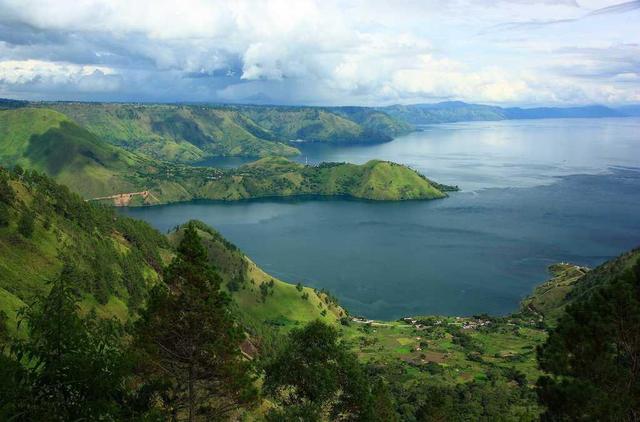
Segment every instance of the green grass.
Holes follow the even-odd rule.
[[[80,273],[77,287],[83,298],[81,305],[83,310],[96,309],[99,315],[107,317],[115,316],[125,321],[129,316],[128,303],[130,296],[125,285],[126,280],[121,261],[135,251],[135,256],[131,256],[132,266],[140,269],[145,285],[143,291],[158,281],[159,275],[145,257],[154,255],[134,242],[144,236],[156,239],[163,239],[162,235],[154,231],[149,236],[148,226],[132,225],[119,227],[118,222],[127,218],[116,216],[112,209],[100,209],[87,204],[75,195],[45,179],[28,175],[20,177],[14,176],[9,182],[15,197],[9,205],[9,226],[0,228],[0,309],[8,313],[11,326],[15,326],[15,311],[25,303],[29,303],[38,295],[47,294],[49,287],[49,282],[57,277],[62,267],[61,254],[72,256]],[[114,271],[106,282],[108,299],[102,304],[96,300],[95,291],[97,258],[107,263],[98,268],[110,268]],[[27,212],[35,216],[34,230],[32,236],[26,237],[18,231],[18,220]],[[164,250],[165,244],[156,240],[151,248],[159,254]],[[6,174],[0,167],[0,178],[4,178]]]
[[[320,319],[330,324],[336,324],[340,317],[346,315],[345,310],[329,301],[325,293],[317,292],[308,287],[297,287],[271,276],[263,271],[236,247],[227,241],[217,231],[197,221],[199,233],[207,249],[212,264],[222,278],[223,288],[229,292],[247,324],[254,327],[262,327],[267,326],[288,328],[315,320]],[[177,245],[182,237],[182,229],[168,234],[172,245]],[[261,295],[260,284],[268,284],[273,282],[266,296]],[[229,286],[233,280],[237,280],[237,287],[231,290]]]
[[[0,164],[9,167],[18,164],[27,169],[38,170],[54,177],[59,181],[88,196],[109,193],[125,192],[135,188],[135,184],[127,180],[127,175],[143,161],[141,158],[102,142],[97,137],[56,111],[44,109],[21,108],[0,111]]]
[[[532,314],[544,319],[545,323],[550,326],[555,326],[559,318],[563,315],[565,307],[579,298],[586,296],[596,287],[608,282],[626,270],[630,269],[640,258],[640,249],[634,249],[591,270],[587,268],[565,263],[555,264],[550,267],[552,278],[536,287],[533,293],[523,300],[521,307],[524,314]]]

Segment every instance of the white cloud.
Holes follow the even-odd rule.
[[[280,102],[367,104],[446,99],[512,104],[541,102],[562,104],[636,101],[640,89],[637,77],[640,65],[630,57],[636,53],[640,35],[637,23],[640,11],[588,15],[591,11],[614,5],[616,0],[538,1],[512,0],[490,1],[454,0],[445,3],[433,0],[399,0],[392,2],[377,0],[302,0],[232,1],[184,0],[177,4],[169,0],[57,0],[0,0],[0,80],[6,93],[31,86],[32,94],[51,85],[72,98],[75,92],[112,92],[114,99],[128,98],[178,100],[240,100],[260,93]],[[606,52],[616,46],[618,57]]]
[[[114,70],[104,66],[84,65],[65,63],[50,62],[38,60],[26,60],[22,61],[10,60],[0,62],[0,82],[11,84],[27,84],[36,81],[49,81],[53,83],[66,83],[88,77],[113,75],[117,74]]]

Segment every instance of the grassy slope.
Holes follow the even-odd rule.
[[[128,239],[129,232],[118,232],[115,222],[124,218],[109,213],[104,217],[111,227],[96,226],[91,230],[79,223],[79,219],[86,217],[90,206],[77,197],[71,200],[71,206],[63,205],[55,197],[74,198],[63,191],[49,195],[58,188],[32,181],[27,184],[14,179],[10,184],[16,194],[16,201],[9,207],[10,221],[8,227],[0,227],[0,310],[4,310],[9,315],[10,329],[15,330],[16,310],[30,302],[35,295],[47,293],[49,281],[57,275],[62,267],[60,256],[61,250],[73,255],[90,283],[94,281],[89,269],[95,266],[93,253],[98,248],[114,255],[111,266],[113,277],[108,283],[108,300],[103,304],[98,303],[90,286],[78,285],[83,297],[81,306],[86,311],[93,307],[101,316],[115,316],[125,321],[129,316],[127,302],[129,294],[122,284],[126,278],[120,259],[131,254],[138,247]],[[17,227],[20,216],[28,211],[36,217],[33,236],[27,238],[18,233]],[[141,270],[146,284],[151,285],[158,280],[159,275],[151,264],[138,258],[133,259]],[[156,245],[157,250],[163,250],[164,245]]]
[[[339,318],[347,314],[343,309],[329,301],[326,294],[315,291],[309,287],[297,286],[276,279],[263,271],[236,247],[224,239],[219,233],[202,223],[196,222],[199,226],[199,232],[208,251],[211,262],[221,276],[225,289],[230,292],[246,323],[251,326],[271,325],[288,327],[319,319],[331,324],[335,324]],[[172,244],[177,245],[182,236],[182,229],[169,233],[169,238]],[[260,285],[264,283],[268,285],[273,279],[273,286],[268,289],[268,294],[263,298],[260,292]],[[233,281],[237,283],[235,288],[228,288]],[[301,296],[309,296],[305,299]]]
[[[272,155],[290,156],[300,153],[297,149],[284,143],[294,140],[337,143],[363,143],[388,141],[411,130],[409,125],[393,118],[382,111],[358,107],[328,108],[266,106],[229,106],[85,103],[43,103],[42,106],[55,109],[71,117],[77,122],[103,139],[133,151],[142,152],[156,158],[187,162],[215,156],[241,156],[262,157]]]
[[[97,137],[74,123],[65,116],[53,110],[26,108],[0,111],[0,164],[8,166],[18,164],[25,168],[38,170],[54,177],[60,182],[87,196],[94,196],[134,190],[137,186],[126,177],[134,167],[141,165],[142,160],[135,155],[101,142]]]
[[[228,109],[193,106],[74,103],[46,103],[47,107],[54,108],[71,117],[80,124],[107,141],[157,158],[185,162],[198,160],[208,156],[241,156],[294,155],[300,151],[277,141],[273,135],[265,132],[247,118],[236,111]]]
[[[118,231],[114,227],[89,229],[78,224],[75,217],[53,211],[55,201],[38,193],[45,188],[37,183],[32,188],[17,180],[12,180],[11,185],[18,198],[11,208],[11,224],[7,227],[0,227],[0,309],[9,315],[11,329],[15,330],[16,311],[36,295],[47,292],[47,282],[57,275],[61,268],[59,252],[69,246],[89,254],[76,256],[81,267],[94,266],[90,254],[95,249],[95,241],[106,240],[112,244],[117,256],[145,254],[133,241],[128,240],[132,235]],[[227,286],[231,280],[239,280],[239,289],[234,289],[232,294],[247,324],[256,327],[267,325],[292,326],[318,319],[334,324],[346,311],[332,303],[325,294],[306,287],[299,288],[271,277],[259,268],[239,250],[216,232],[202,223],[198,223],[212,262],[223,280],[223,286]],[[115,316],[124,320],[131,316],[127,302],[129,295],[118,282],[114,281],[109,285],[110,293],[107,303],[100,305],[90,291],[83,290],[83,309],[95,308],[102,316]],[[17,221],[27,209],[36,215],[35,232],[31,238],[25,238],[17,232]],[[174,254],[169,244],[175,245],[181,237],[181,231],[170,233],[168,245],[158,244],[152,247],[167,264]],[[144,263],[142,270],[146,281],[143,290],[147,289],[159,280],[160,275],[151,265]],[[75,214],[82,215],[96,207],[80,201],[76,203]],[[259,286],[274,281],[267,297],[263,301]],[[114,278],[126,278],[122,268],[114,263]],[[118,219],[130,221],[113,213],[113,221]],[[42,206],[50,200],[53,208]],[[45,229],[45,221],[49,221],[50,227]],[[152,230],[159,239],[163,236]],[[301,297],[305,292],[308,298]]]
[[[321,109],[309,108],[248,107],[243,110],[252,120],[272,133],[277,134],[286,140],[302,140],[318,142],[329,142],[336,143],[347,142],[366,141],[363,137],[365,130],[362,126],[347,118]]]
[[[38,192],[46,188],[37,184],[33,188],[14,179],[11,185],[18,198],[11,208],[11,222],[9,226],[0,228],[0,310],[6,310],[13,321],[17,309],[37,294],[46,292],[48,280],[52,279],[61,269],[59,253],[67,245],[90,252],[94,249],[93,242],[106,239],[112,243],[118,254],[125,255],[135,252],[136,246],[124,235],[113,228],[108,230],[97,228],[91,231],[77,224],[72,217],[51,211],[48,207],[42,208],[50,199]],[[239,289],[231,292],[249,322],[256,325],[264,324],[267,320],[286,325],[302,323],[320,318],[332,324],[345,314],[341,308],[329,302],[326,295],[306,287],[299,290],[293,285],[277,280],[264,272],[239,250],[213,230],[201,224],[200,232],[208,248],[212,262],[219,272],[226,287],[231,280],[240,280]],[[91,293],[87,292],[84,304],[85,308],[96,306],[101,314],[118,316],[124,319],[128,316],[127,295],[117,284],[113,284],[112,295],[106,304],[99,305]],[[31,238],[25,238],[17,232],[18,219],[28,209],[36,215],[35,232]],[[159,275],[151,266],[145,265],[143,271],[150,285],[158,280]],[[259,286],[272,280],[274,284],[264,301],[261,296]],[[156,245],[157,251],[167,263],[173,254],[171,250],[164,249],[163,245]],[[80,201],[78,215],[95,207]],[[169,238],[174,244],[180,239],[181,231],[170,234]],[[79,258],[81,265],[92,266],[92,262],[82,254]],[[116,266],[115,277],[122,273]],[[45,229],[45,221],[49,221],[50,227]],[[308,299],[301,298],[304,293],[308,294]]]
[[[379,134],[378,136],[394,137],[405,134],[413,130],[412,126],[402,120],[395,119],[388,114],[376,109],[364,107],[338,107],[330,109],[331,111],[348,118],[363,126],[365,133]]]

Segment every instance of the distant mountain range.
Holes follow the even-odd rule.
[[[640,116],[640,105],[633,105],[616,108],[612,108],[600,105],[596,105],[576,107],[547,107],[525,108],[514,107],[510,108],[478,104],[473,104],[457,101],[450,101],[431,104],[395,105],[377,108],[380,110],[399,120],[415,125],[469,121],[490,121],[524,119],[571,118],[594,118]]]

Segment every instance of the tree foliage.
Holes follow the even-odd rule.
[[[640,420],[640,263],[636,263],[633,267],[611,281],[593,291],[588,297],[578,300],[566,309],[566,313],[560,320],[556,329],[552,331],[546,343],[538,350],[538,358],[541,368],[550,375],[539,378],[538,393],[541,403],[547,408],[543,420],[592,420],[635,421]]]
[[[165,409],[172,419],[209,420],[221,418],[242,406],[250,406],[256,398],[251,365],[241,354],[240,345],[244,338],[244,332],[236,323],[228,307],[229,297],[220,290],[220,279],[208,263],[207,254],[194,225],[190,223],[184,231],[184,236],[178,248],[178,254],[166,271],[165,286],[158,285],[152,292],[147,309],[143,313],[136,331],[137,337],[136,344],[148,365],[149,377],[163,381],[166,388],[159,397]]]
[[[78,297],[69,280],[72,264],[66,263],[59,277],[51,283],[51,290],[47,296],[37,298],[34,304],[21,310],[19,323],[28,325],[29,337],[12,341],[9,355],[0,369],[0,377],[4,382],[0,384],[0,396],[6,399],[0,403],[0,414],[11,420],[26,421],[37,420],[60,421],[91,420],[115,420],[120,411],[118,401],[123,392],[122,388],[124,375],[123,356],[120,350],[121,329],[115,321],[99,320],[94,313],[82,318],[79,314]]]
[[[33,234],[35,227],[35,216],[30,210],[26,210],[28,211],[23,212],[19,221],[18,222],[18,230],[20,234],[26,238],[31,238]]]
[[[270,420],[320,420],[327,418],[334,420],[375,420],[368,379],[354,354],[348,351],[340,341],[338,333],[336,329],[320,321],[313,321],[303,328],[293,330],[290,334],[286,346],[266,367],[264,390],[273,397],[280,407],[271,411]]]

